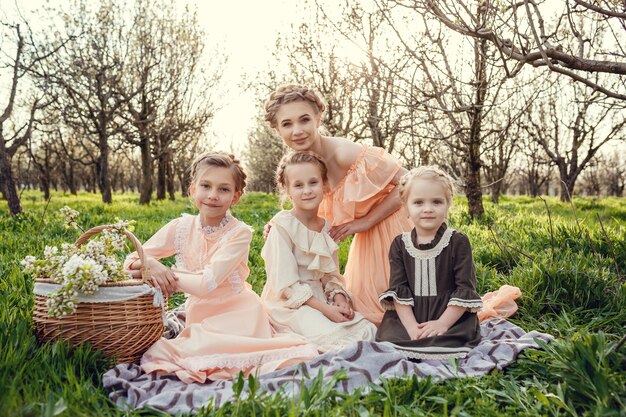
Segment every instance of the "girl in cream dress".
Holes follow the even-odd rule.
[[[265,262],[267,281],[261,296],[273,325],[279,332],[303,336],[323,351],[338,349],[352,342],[360,340],[373,340],[376,330],[375,326],[353,310],[351,296],[346,290],[342,277],[339,273],[337,257],[338,246],[328,233],[331,224],[317,215],[322,198],[326,181],[326,167],[320,157],[310,151],[287,154],[279,164],[276,181],[293,203],[293,210],[279,212],[270,222],[271,228],[261,254]]]

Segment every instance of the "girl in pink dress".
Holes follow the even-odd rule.
[[[330,226],[324,218],[317,216],[327,178],[324,162],[314,152],[303,151],[289,153],[282,159],[277,171],[277,183],[293,204],[293,210],[282,210],[269,221],[272,227],[261,253],[264,260],[267,273],[267,281],[261,296],[275,328],[280,332],[302,335],[323,351],[339,349],[352,342],[363,340],[373,340],[376,330],[374,325],[352,309],[351,298],[344,285],[343,278],[339,273],[337,254],[338,246],[328,233]]]
[[[168,295],[177,290],[187,293],[186,309],[186,328],[173,340],[161,338],[142,356],[141,365],[145,372],[173,373],[184,382],[202,382],[206,380],[231,379],[241,371],[245,374],[269,372],[316,356],[317,350],[299,337],[275,336],[259,297],[246,281],[249,273],[247,263],[252,234],[251,228],[231,215],[229,209],[242,196],[246,176],[236,159],[226,154],[206,153],[197,157],[191,168],[190,195],[199,212],[198,216],[186,214],[169,222],[145,243],[143,247],[155,286]],[[136,252],[126,259],[127,269],[138,269],[142,266]],[[176,266],[170,270],[157,260],[172,255],[176,256]]]
[[[383,149],[354,143],[346,139],[322,135],[319,130],[325,106],[318,94],[306,86],[290,84],[282,86],[272,93],[265,104],[265,119],[290,148],[297,150],[310,150],[321,156],[326,163],[328,171],[329,189],[325,194],[319,209],[319,215],[332,223],[329,233],[334,240],[340,241],[354,234],[344,274],[348,290],[352,293],[355,309],[376,325],[380,324],[384,311],[378,301],[378,295],[388,289],[389,273],[388,249],[393,239],[399,234],[413,228],[401,203],[396,185],[399,179],[406,171],[396,160]]]

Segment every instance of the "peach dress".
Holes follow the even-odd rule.
[[[149,239],[143,247],[146,255],[158,259],[172,255],[176,256],[175,274],[179,277],[178,285],[188,296],[185,306],[186,314],[186,328],[174,339],[161,338],[142,357],[141,366],[145,372],[173,373],[181,380],[188,383],[233,378],[241,371],[246,375],[253,373],[265,373],[317,356],[317,350],[301,338],[274,334],[267,315],[258,296],[246,281],[249,274],[247,263],[252,232],[250,227],[228,214],[220,226],[202,229],[198,216],[184,214],[170,222]],[[137,253],[132,253],[126,260],[127,265],[138,259]]]
[[[280,332],[301,335],[316,345],[320,351],[337,350],[353,342],[361,340],[374,340],[376,327],[357,312],[352,320],[344,322],[333,322],[318,310],[303,303],[313,297],[324,303],[330,302],[338,292],[350,299],[350,295],[346,292],[337,262],[337,245],[327,232],[330,227],[327,221],[321,232],[309,229],[288,211],[280,211],[270,222],[272,227],[261,252],[267,273],[267,281],[261,296],[266,307],[273,325]]]
[[[398,234],[412,230],[413,225],[403,207],[364,232],[355,234],[351,244],[344,273],[348,289],[352,294],[355,309],[374,324],[379,325],[385,312],[378,301],[379,295],[386,291],[389,285],[390,268],[388,256],[391,243]],[[392,181],[401,167],[398,161],[383,149],[364,145],[359,156],[342,181],[325,195],[319,210],[319,215],[329,220],[333,226],[342,224],[364,216],[384,200],[395,187]]]

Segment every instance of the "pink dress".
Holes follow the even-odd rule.
[[[403,232],[412,230],[413,226],[403,207],[365,232],[355,234],[349,250],[348,259],[343,276],[346,280],[347,288],[352,294],[355,309],[366,318],[378,326],[382,320],[384,312],[378,300],[379,295],[386,291],[389,286],[390,269],[388,256],[391,243],[395,237]],[[342,181],[325,195],[319,210],[319,215],[329,220],[333,226],[342,224],[367,215],[376,205],[380,204],[395,187],[392,181],[400,169],[400,163],[383,149],[377,147],[363,146],[361,153]]]
[[[179,278],[178,285],[188,296],[185,306],[186,314],[186,328],[174,339],[161,338],[142,356],[141,365],[145,372],[173,373],[184,382],[203,382],[207,380],[230,379],[243,370],[244,374],[269,372],[317,356],[317,350],[301,338],[294,336],[279,336],[274,334],[259,297],[245,280],[249,274],[247,263],[252,233],[251,228],[228,214],[219,227],[202,229],[198,216],[185,215],[170,222],[149,239],[143,247],[146,255],[158,259],[176,255],[176,267],[172,268]],[[134,252],[126,260],[127,265],[139,258]]]

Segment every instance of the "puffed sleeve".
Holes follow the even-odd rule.
[[[453,263],[452,267],[456,286],[456,289],[452,292],[451,297],[448,303],[449,306],[456,306],[467,307],[470,312],[478,312],[482,307],[482,300],[476,291],[476,279],[474,266],[471,247],[468,237],[462,233],[456,232],[453,236],[452,245],[453,243]]]
[[[174,245],[177,226],[180,222],[180,218],[174,219],[164,226],[158,231],[142,245],[143,250],[145,255],[152,258],[159,259],[171,256],[175,253],[175,245]],[[124,263],[124,268],[128,268],[132,263],[139,259],[138,253],[135,251],[127,256]]]
[[[414,305],[414,297],[408,280],[408,276],[403,254],[404,250],[404,244],[400,235],[393,240],[389,253],[390,269],[390,288],[379,296],[379,301],[382,307],[388,310],[395,310],[394,301],[403,305]]]
[[[324,198],[318,212],[320,216],[330,219],[334,225],[343,223],[363,215],[363,211],[368,213],[371,208],[379,203],[379,199],[384,197],[393,190],[395,185],[393,181],[401,166],[397,159],[380,147],[365,146],[355,162],[349,169],[347,174],[335,188],[330,198]]]
[[[273,224],[266,241],[261,251],[261,255],[264,260],[267,276],[267,280],[263,292],[263,299],[273,302],[278,302],[289,308],[297,309],[313,296],[313,292],[309,285],[299,282],[298,265],[294,255],[291,239],[287,231],[277,224]]]
[[[242,224],[230,235],[222,242],[217,250],[211,257],[208,263],[202,271],[194,272],[190,272],[178,270],[174,270],[178,280],[177,284],[180,290],[198,297],[205,298],[218,286],[225,280],[229,278],[235,273],[244,274],[248,274],[247,261],[249,252],[250,244],[252,240],[252,232],[248,226]]]
[[[378,147],[367,147],[350,171],[345,180],[343,199],[349,201],[362,201],[367,199],[381,191],[392,181],[399,170],[401,165],[395,158],[383,149]]]
[[[343,294],[349,302],[351,299],[351,295],[345,288],[345,283],[343,278],[338,272],[334,274],[327,273],[323,276],[321,281],[323,286],[325,296],[329,304],[333,303],[334,296],[337,294]]]

